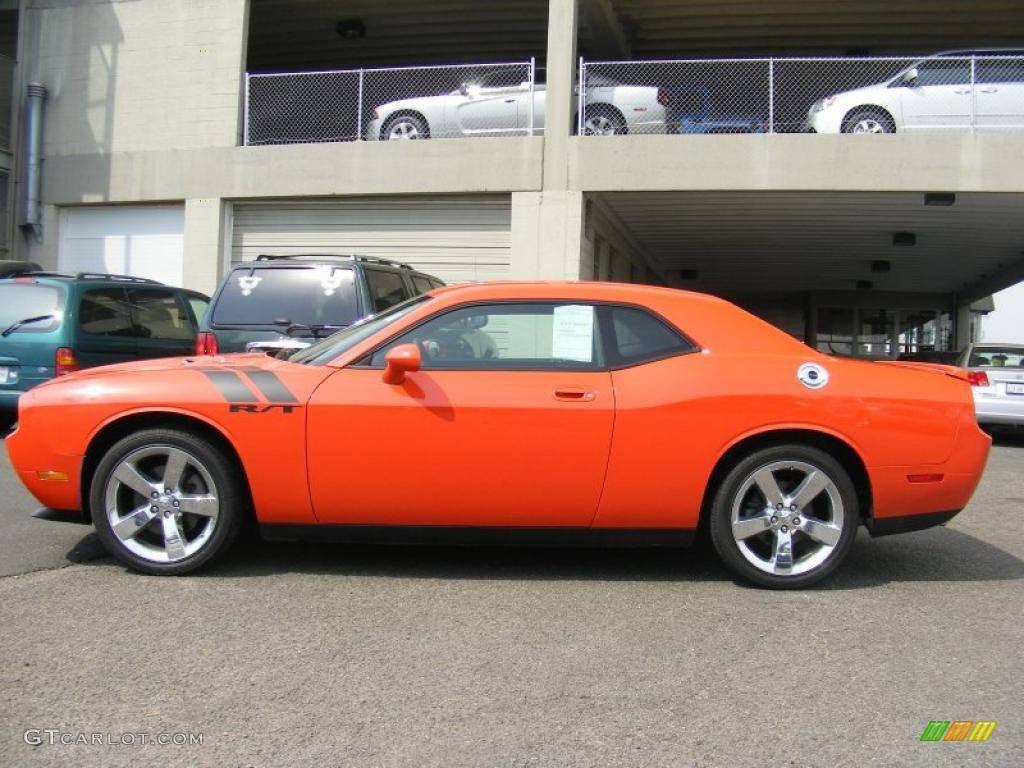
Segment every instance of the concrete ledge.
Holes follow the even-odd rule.
[[[1020,159],[1024,157],[1024,134],[978,134],[962,133],[954,135],[921,134],[845,136],[804,134],[750,135],[575,137],[569,141],[569,187],[586,191],[745,190],[945,191],[1018,192],[1024,190]]]
[[[215,148],[192,150],[62,156],[47,158],[44,164],[43,191],[45,204],[63,205],[215,198],[237,199],[382,194],[505,192],[541,189],[544,140],[540,136],[382,143],[366,142]]]

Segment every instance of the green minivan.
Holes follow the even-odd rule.
[[[33,272],[0,281],[0,422],[6,423],[14,416],[19,395],[37,384],[78,369],[145,358],[192,355],[198,326],[210,298],[200,293],[141,278],[106,274]]]

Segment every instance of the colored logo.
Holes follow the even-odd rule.
[[[948,741],[987,741],[991,735],[997,723],[996,721],[930,721],[926,727],[920,739],[921,742]]]

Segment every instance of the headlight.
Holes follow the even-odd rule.
[[[836,96],[829,96],[816,102],[810,107],[810,113],[814,114],[832,106],[836,100]]]

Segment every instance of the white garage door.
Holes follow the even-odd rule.
[[[261,254],[290,255],[318,253],[366,255],[403,262],[450,283],[506,278],[509,269],[511,213],[510,196],[490,196],[388,197],[274,201],[254,203],[236,203],[234,207],[232,261],[252,260]]]
[[[149,206],[115,206],[68,208],[62,210],[60,228],[59,269],[66,272],[91,272],[129,275],[157,280],[172,285],[183,285],[183,243],[184,209],[182,205],[153,205]]]

